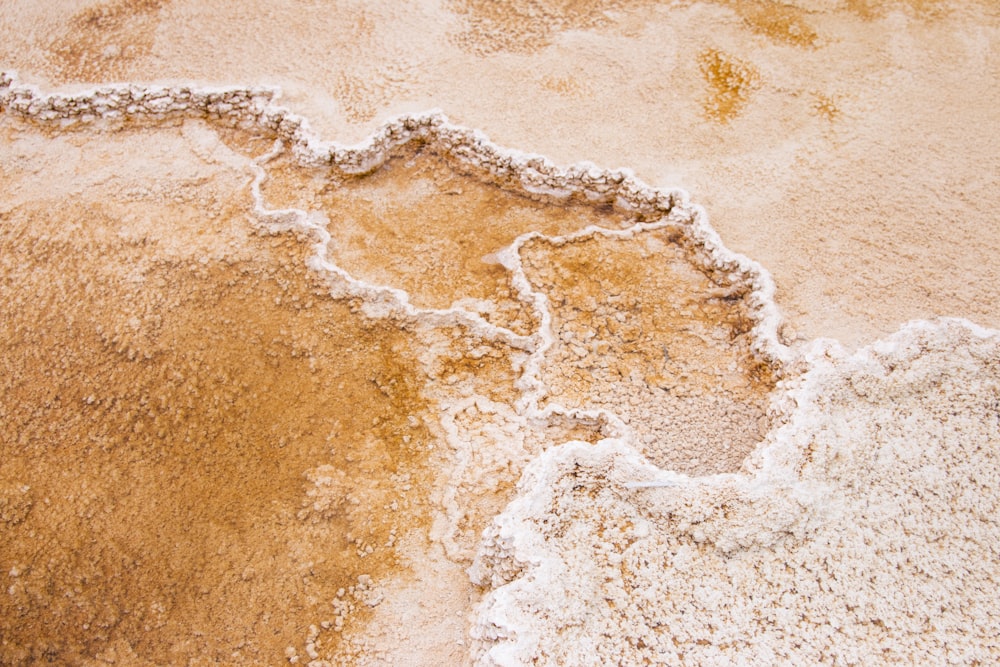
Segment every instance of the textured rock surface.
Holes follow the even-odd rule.
[[[809,0],[424,2],[131,0],[9,1],[0,14],[0,73],[0,128],[0,383],[0,663],[73,663],[394,664],[657,662],[879,663],[996,661],[996,619],[986,600],[996,581],[996,338],[958,322],[909,327],[890,343],[849,354],[911,318],[953,315],[1000,327],[998,140],[1000,24],[992,0]],[[808,341],[833,335],[846,348]]]
[[[551,448],[527,467],[517,498],[491,526],[472,571],[474,579],[493,588],[481,606],[476,634],[481,664],[810,664],[993,663],[1000,657],[1000,616],[993,597],[998,583],[1000,448],[1000,336],[958,321],[910,326],[890,339],[849,357],[816,347],[809,372],[785,386],[789,413],[739,474],[697,478],[665,475],[616,441]]]

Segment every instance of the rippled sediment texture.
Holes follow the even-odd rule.
[[[6,574],[2,661],[71,661],[106,656],[164,664],[196,656],[213,661],[274,662],[314,624],[337,621],[337,591],[398,565],[392,545],[396,531],[428,523],[424,384],[411,336],[390,323],[369,321],[328,297],[328,286],[304,269],[304,247],[292,237],[255,236],[247,223],[249,198],[247,175],[224,167],[240,159],[219,144],[209,129],[194,125],[88,136],[72,132],[56,135],[5,123],[5,193],[2,221],[3,294],[3,462],[0,478]],[[118,169],[135,144],[144,145],[144,163],[136,173]],[[35,185],[37,164],[47,164],[44,194]]]
[[[693,210],[618,173],[585,167],[569,172],[500,149],[432,115],[391,125],[366,150],[314,147],[302,121],[268,104],[268,91],[113,88],[82,96],[48,96],[14,86],[6,95],[3,242],[5,297],[4,521],[10,532],[3,554],[10,567],[3,650],[7,661],[112,657],[167,662],[194,655],[268,663],[284,657],[378,655],[378,647],[365,642],[365,622],[415,579],[436,585],[428,544],[443,545],[449,564],[470,564],[482,529],[509,501],[522,466],[545,448],[571,438],[634,437],[635,430],[608,399],[616,380],[593,373],[569,396],[554,387],[573,364],[556,353],[564,315],[586,307],[566,299],[564,279],[590,271],[603,282],[585,286],[596,295],[617,284],[605,315],[629,315],[629,334],[604,332],[606,348],[639,337],[660,356],[655,323],[637,314],[680,303],[689,339],[674,346],[671,388],[694,387],[689,400],[709,408],[720,395],[747,407],[729,418],[748,427],[727,458],[695,457],[701,445],[648,447],[682,468],[732,470],[755,443],[772,381],[755,369],[775,362],[746,338],[768,311],[747,301],[753,277],[694,233]],[[653,273],[663,268],[665,281],[634,284],[635,275],[615,270],[636,258],[603,254],[578,258],[568,273],[561,256],[565,248],[636,245]],[[656,399],[661,392],[633,352],[615,367]],[[462,576],[456,587],[467,596],[459,612],[478,594]],[[703,380],[725,365],[730,381]]]
[[[3,657],[8,662],[105,660],[352,663],[396,661],[571,664],[695,660],[847,660],[876,654],[889,663],[921,655],[988,661],[996,657],[996,616],[983,593],[995,587],[998,343],[996,334],[959,322],[917,326],[850,359],[832,342],[792,350],[780,342],[772,284],[759,265],[729,252],[683,193],[650,189],[625,172],[580,165],[568,168],[502,148],[436,114],[398,118],[355,149],[322,142],[263,89],[117,86],[77,95],[45,95],[4,78],[3,237],[5,404],[0,517],[10,537],[0,552],[5,578]],[[939,579],[959,571],[969,588]]]
[[[851,357],[818,348],[807,373],[786,387],[790,411],[786,424],[771,432],[742,474],[681,480],[653,467],[628,447],[588,448],[572,445],[549,450],[527,468],[516,499],[492,525],[472,574],[491,588],[474,631],[480,641],[476,653],[484,664],[606,664],[624,659],[629,664],[800,664],[993,663],[1000,654],[1000,618],[993,598],[1000,576],[997,568],[1000,426],[1000,335],[957,321],[920,323]],[[650,487],[631,481],[646,478]]]

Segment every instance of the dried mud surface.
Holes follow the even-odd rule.
[[[502,145],[537,151],[559,164],[627,165],[647,184],[691,191],[729,247],[763,263],[774,277],[791,367],[758,355],[753,334],[755,300],[746,281],[703,264],[687,233],[614,204],[494,180],[432,143],[411,142],[363,174],[304,162],[297,146],[275,147],[276,132],[227,120],[224,113],[154,114],[113,122],[29,122],[0,110],[0,637],[2,664],[566,664],[593,661],[906,661],[914,647],[935,659],[996,660],[996,616],[982,592],[995,583],[995,490],[997,422],[996,337],[953,323],[935,330],[909,329],[887,348],[865,348],[853,358],[822,335],[855,349],[915,318],[949,315],[1000,327],[998,139],[1000,17],[992,0],[682,1],[355,2],[132,0],[13,2],[0,11],[0,70],[68,96],[100,83],[281,86],[280,104],[308,118],[319,138],[359,142],[391,115],[437,108]],[[299,209],[315,228],[296,228],[253,208],[256,186],[267,209]],[[825,591],[821,610],[809,601],[810,586]]]

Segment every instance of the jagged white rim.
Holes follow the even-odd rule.
[[[513,501],[493,520],[492,533],[485,538],[493,548],[503,550],[520,567],[520,573],[508,582],[493,583],[478,557],[468,572],[476,583],[493,587],[477,608],[472,631],[473,638],[489,646],[476,664],[520,665],[537,653],[542,634],[524,617],[521,596],[525,587],[530,588],[537,581],[558,581],[568,575],[560,557],[546,546],[545,538],[531,523],[540,508],[551,507],[558,480],[580,468],[604,470],[606,483],[624,497],[649,493],[714,495],[731,498],[734,490],[749,498],[770,496],[782,491],[801,504],[798,512],[781,512],[772,528],[750,537],[751,543],[719,538],[714,547],[724,551],[760,546],[765,548],[787,531],[802,530],[805,507],[832,501],[821,480],[803,479],[799,474],[807,452],[796,437],[797,430],[817,419],[825,386],[833,377],[853,372],[883,373],[897,364],[911,361],[930,350],[954,346],[959,353],[964,340],[987,342],[1000,352],[1000,330],[980,326],[963,317],[907,321],[897,332],[851,353],[832,339],[815,339],[803,353],[802,363],[807,369],[783,388],[787,414],[783,425],[769,433],[766,441],[750,456],[742,472],[693,477],[658,469],[625,442],[611,437],[592,447],[573,442],[549,448],[530,462],[523,474]]]
[[[304,163],[329,165],[349,174],[362,174],[377,168],[389,158],[392,150],[420,139],[487,175],[530,193],[560,199],[576,196],[595,202],[612,202],[623,210],[660,217],[669,216],[690,242],[694,257],[706,268],[723,272],[732,283],[746,282],[751,288],[750,301],[755,351],[778,365],[792,361],[796,355],[777,338],[781,318],[774,300],[774,284],[768,272],[758,263],[725,247],[702,208],[691,203],[683,190],[664,190],[644,184],[628,169],[603,169],[587,161],[561,168],[543,156],[498,146],[480,132],[451,123],[441,111],[399,116],[389,120],[353,147],[322,139],[310,129],[307,119],[274,102],[280,97],[280,89],[264,87],[211,87],[114,84],[72,93],[44,93],[36,86],[19,83],[15,72],[0,72],[0,112],[40,121],[71,123],[188,116],[258,127],[274,132]],[[319,226],[300,210],[290,209],[282,211],[264,211],[273,223],[279,222],[275,215],[287,217],[283,224],[297,223],[314,232]],[[378,288],[381,299],[391,295],[405,314],[412,314],[404,291]],[[532,234],[521,236],[503,256],[503,261],[511,261],[519,246],[542,235]],[[572,239],[609,231],[591,227],[573,235]],[[255,203],[264,207],[257,188]],[[630,234],[640,230],[638,226],[620,233]],[[464,310],[458,317],[465,322],[469,314]],[[516,279],[520,288],[531,289],[521,283],[522,275]],[[551,237],[556,243],[571,237]]]
[[[309,267],[329,277],[335,296],[359,297],[365,315],[432,327],[462,326],[475,336],[499,342],[529,353],[516,387],[522,393],[513,408],[524,419],[546,423],[557,415],[599,424],[603,435],[634,445],[633,431],[617,414],[605,409],[583,410],[550,403],[540,408],[547,391],[541,376],[546,353],[555,343],[547,297],[533,288],[523,268],[519,250],[535,239],[558,245],[598,235],[622,240],[667,226],[678,230],[692,260],[730,284],[748,286],[747,301],[752,321],[751,349],[779,371],[800,359],[799,354],[777,338],[781,318],[774,299],[775,286],[769,273],[758,263],[725,247],[703,208],[691,203],[686,191],[654,188],[642,182],[629,169],[603,169],[587,161],[561,168],[543,156],[498,146],[479,131],[451,123],[440,110],[391,118],[358,144],[346,145],[320,139],[305,118],[276,103],[281,90],[267,87],[210,87],[121,84],[103,85],[85,91],[43,93],[38,87],[19,83],[15,73],[0,72],[0,112],[35,121],[60,125],[187,117],[273,132],[277,138],[273,149],[252,163],[253,212],[258,224],[272,232],[297,231],[314,241]],[[459,308],[427,309],[414,306],[405,290],[361,281],[329,259],[330,236],[324,214],[294,208],[270,209],[262,193],[267,163],[288,149],[301,164],[329,166],[347,175],[366,174],[386,162],[396,149],[419,140],[476,172],[478,177],[527,194],[556,201],[573,197],[597,204],[604,203],[653,222],[638,222],[623,230],[592,226],[564,236],[546,236],[537,232],[521,234],[495,257],[510,272],[512,284],[520,300],[533,310],[541,326],[528,336],[488,322],[478,314]],[[461,401],[444,408],[442,426],[459,464],[452,477],[459,475],[471,444],[463,441],[454,425],[457,414],[468,406]],[[446,491],[442,501],[449,516],[460,516],[455,490]],[[449,535],[442,538],[450,555],[458,555],[458,547]],[[642,486],[657,486],[668,482],[642,482]]]

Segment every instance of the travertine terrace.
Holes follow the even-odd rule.
[[[603,305],[604,325],[577,323],[601,338],[580,343],[618,364],[613,373],[663,417],[695,427],[721,400],[742,401],[747,410],[721,412],[738,431],[732,455],[701,462],[696,434],[683,445],[659,444],[661,462],[711,471],[735,470],[758,437],[783,346],[776,340],[768,277],[749,261],[728,254],[680,193],[657,193],[624,174],[585,166],[561,170],[543,159],[506,151],[438,116],[399,119],[358,150],[320,143],[302,120],[271,104],[266,91],[111,86],[77,96],[46,95],[8,79],[5,130],[10,141],[5,239],[10,317],[6,321],[10,440],[5,472],[16,514],[9,549],[17,571],[8,609],[20,620],[8,654],[14,661],[40,655],[79,660],[120,644],[144,659],[169,662],[188,652],[264,662],[286,650],[342,657],[371,647],[339,641],[371,614],[362,597],[394,576],[434,583],[423,556],[433,539],[455,564],[469,563],[485,524],[509,501],[522,466],[541,451],[568,439],[612,436],[651,445],[658,434],[641,412],[613,409],[616,380],[566,357],[568,312],[597,318],[563,282],[591,265],[600,284],[576,286],[619,297]],[[603,253],[634,247],[648,262],[646,281],[624,269],[642,262],[629,256],[574,257],[566,268],[564,250],[607,246]],[[46,151],[65,156],[46,175],[45,197],[31,187],[38,174],[18,168],[18,160],[43,161]],[[148,145],[143,170],[119,175],[115,163],[138,141]],[[70,609],[49,599],[37,586],[65,588],[77,602]],[[36,539],[51,545],[55,558],[40,567],[30,554]],[[657,379],[627,355],[656,358]],[[303,586],[294,606],[281,607],[289,586]],[[74,211],[72,224],[56,225],[55,207]],[[567,394],[557,377],[587,379]],[[676,318],[676,333],[654,316],[662,311]],[[244,617],[219,612],[241,599]],[[28,483],[39,472],[57,486]]]
[[[998,485],[1000,478],[1000,340],[998,315],[997,138],[999,17],[987,0],[587,2],[257,2],[134,0],[35,3],[10,0],[0,17],[0,397],[0,664],[428,664],[989,664],[1000,660]]]

